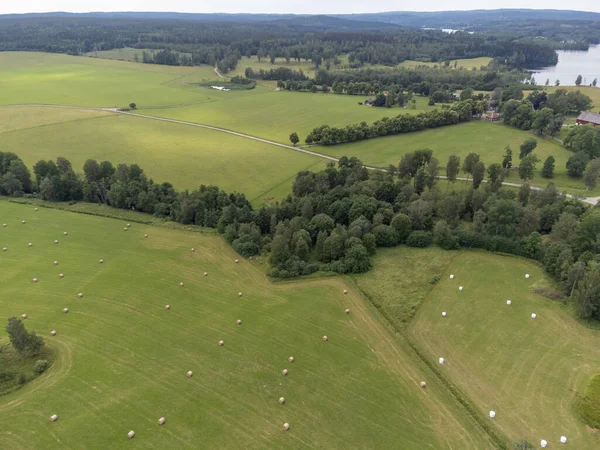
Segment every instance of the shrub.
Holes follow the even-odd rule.
[[[410,247],[424,248],[430,246],[432,242],[432,238],[431,233],[423,231],[413,231],[409,236],[406,243]]]
[[[37,360],[34,367],[34,372],[39,375],[46,371],[48,367],[48,361],[46,360]]]

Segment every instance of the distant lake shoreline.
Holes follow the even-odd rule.
[[[538,69],[530,71],[533,77],[534,77],[537,85],[544,85],[549,78],[549,85],[554,86],[557,79],[559,80],[561,86],[575,86],[575,81],[578,75],[582,75],[583,79],[581,85],[586,86],[591,85],[594,79],[597,78],[600,86],[600,46],[591,46],[588,51],[557,51],[558,55],[558,61],[557,65]]]

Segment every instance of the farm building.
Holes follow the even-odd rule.
[[[576,122],[579,125],[586,125],[591,124],[595,127],[600,125],[600,114],[588,111],[584,111],[577,117]]]

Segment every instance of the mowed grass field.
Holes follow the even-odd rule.
[[[558,448],[560,435],[567,435],[569,448],[591,450],[600,447],[600,436],[580,422],[572,408],[576,395],[583,395],[589,378],[600,372],[600,332],[587,328],[575,320],[568,306],[534,293],[531,289],[553,287],[541,268],[533,262],[519,258],[474,251],[448,252],[435,247],[424,250],[398,247],[377,253],[371,273],[353,276],[361,291],[379,303],[379,308],[396,327],[408,332],[407,337],[439,370],[448,383],[458,388],[475,406],[484,419],[495,425],[513,441],[525,439],[538,448],[542,439],[548,440],[550,448]],[[497,414],[493,420],[488,417],[491,409]],[[440,356],[446,360],[443,366],[438,363]],[[536,319],[531,318],[532,313],[538,314]]]
[[[552,182],[567,192],[584,195],[597,194],[600,190],[586,191],[582,181],[568,176],[566,170],[566,163],[572,153],[556,142],[549,139],[534,136],[532,133],[515,129],[498,123],[492,123],[482,120],[476,120],[464,124],[368,140],[360,142],[327,147],[327,146],[314,147],[311,149],[334,157],[349,156],[356,156],[366,164],[385,168],[391,164],[397,165],[404,154],[420,149],[429,148],[444,167],[450,155],[455,154],[461,158],[461,163],[471,151],[479,154],[486,167],[495,162],[501,163],[506,145],[510,146],[513,152],[513,165],[517,166],[519,162],[519,148],[522,142],[529,138],[535,138],[538,144],[534,152],[540,160],[537,165],[536,175],[531,183],[542,187]],[[540,174],[544,161],[549,156],[555,156],[555,176],[551,179],[544,179]],[[506,181],[521,183],[516,170],[511,172]],[[439,173],[445,176],[445,168]]]
[[[207,88],[191,91],[176,80],[185,77],[190,78],[195,82],[214,80],[219,79],[211,66],[191,67],[174,67],[86,57],[80,57],[57,54],[16,52],[0,52],[0,77],[2,81],[2,89],[0,93],[0,104],[53,104],[95,107],[123,107],[134,101],[139,107],[174,105],[234,97],[238,92],[221,92]],[[183,87],[183,89],[173,89],[173,87]]]
[[[357,104],[365,100],[369,96],[357,96],[280,91],[257,95],[242,96],[229,100],[169,109],[146,111],[151,115],[192,122],[211,125],[289,144],[289,134],[297,131],[302,143],[311,130],[322,125],[343,126],[364,121],[370,123],[385,117],[391,117],[401,114],[415,114],[436,108],[427,105],[427,98],[417,97],[417,109],[368,107]]]
[[[429,370],[406,352],[374,309],[339,278],[271,284],[260,268],[245,260],[235,265],[236,254],[218,236],[134,224],[124,233],[124,221],[89,216],[0,201],[0,220],[8,226],[0,229],[0,244],[9,250],[0,254],[0,318],[27,314],[26,327],[39,333],[56,353],[56,362],[45,374],[17,391],[0,398],[2,421],[0,448],[155,449],[203,448],[349,448],[474,449],[491,448],[482,432],[465,421],[432,377],[426,390],[418,386]],[[155,422],[163,415],[167,422],[161,427]],[[133,440],[126,439],[130,429],[137,433]],[[50,414],[58,414],[58,422],[49,422]],[[288,422],[291,428],[285,433],[281,424]]]
[[[60,123],[77,121],[106,116],[111,113],[104,111],[90,110],[74,108],[23,107],[12,107],[0,106],[0,134],[21,130],[43,127]]]
[[[576,418],[572,405],[577,395],[582,395],[590,377],[600,372],[600,332],[586,328],[575,320],[567,306],[534,293],[533,288],[550,285],[541,268],[526,260],[480,252],[465,252],[456,257],[443,274],[440,282],[428,295],[410,327],[410,336],[434,361],[443,356],[447,362],[439,370],[469,396],[486,415],[491,410],[497,411],[494,423],[515,440],[524,438],[537,446],[542,438],[547,440],[552,448],[560,446],[559,437],[567,435],[569,448],[586,449],[600,448],[600,437]],[[441,311],[447,311],[447,317],[442,317]],[[461,293],[457,288],[461,285],[465,288]],[[450,274],[456,275],[453,280],[448,279]],[[538,314],[536,319],[531,318],[532,313]],[[524,278],[526,273],[532,276],[528,279]],[[512,301],[511,305],[506,304],[507,299]]]
[[[474,68],[479,69],[483,66],[488,66],[492,59],[488,57],[477,57],[479,58],[474,58],[451,60],[448,67],[452,69],[465,69],[470,70]],[[435,62],[425,62],[408,60],[399,64],[398,67],[403,68],[415,68],[420,66],[435,67],[445,67],[444,61],[433,63]]]
[[[41,159],[47,160],[62,156],[70,160],[77,172],[81,172],[84,163],[88,158],[111,161],[115,166],[119,163],[138,164],[145,170],[146,175],[156,182],[171,182],[178,190],[198,188],[202,184],[214,184],[229,192],[234,191],[241,192],[257,204],[270,200],[275,194],[268,192],[276,188],[280,198],[288,194],[297,172],[311,168],[317,170],[326,163],[324,159],[259,142],[196,127],[110,113],[91,118],[86,110],[79,119],[55,124],[0,133],[2,141],[2,151],[10,151],[19,155],[30,168]],[[28,107],[14,107],[14,117],[25,114],[23,110],[29,111]],[[50,115],[56,108],[46,108]],[[4,111],[8,117],[12,113]]]

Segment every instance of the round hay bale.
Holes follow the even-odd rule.
[[[425,381],[421,381],[420,383],[420,387],[422,388],[426,388],[427,385]]]
[[[7,248],[5,247],[3,247],[2,251],[5,252],[7,251]]]
[[[127,227],[124,227],[124,230],[125,232],[129,230],[128,229]]]
[[[191,377],[193,376],[193,372],[192,371],[188,371],[186,374],[187,377]]]
[[[103,259],[99,259],[98,263],[99,261],[99,264],[103,264],[104,260],[103,262]]]
[[[22,224],[26,224],[26,221],[24,220],[22,220]]]
[[[148,238],[148,234],[144,234],[144,238]]]
[[[238,264],[239,262],[238,258],[237,260],[236,258],[235,263]]]
[[[561,436],[560,438],[560,442],[564,444],[567,442],[567,437],[565,436]]]
[[[343,291],[344,294],[347,294],[348,292],[345,288]]]
[[[294,361],[294,357],[292,356],[288,358],[288,361],[291,363],[295,362]]]
[[[180,282],[179,285],[180,287],[184,287],[184,283],[182,282]]]
[[[243,295],[242,292],[238,292],[238,297],[241,297]]]
[[[238,319],[236,322],[237,325],[241,325],[242,323],[242,321]]]
[[[195,252],[195,248],[191,248],[191,252]]]
[[[219,346],[224,346],[224,341],[222,340],[221,339],[218,343]]]
[[[128,432],[127,436],[130,440],[131,439],[135,437],[135,433],[132,429],[132,431]]]
[[[60,279],[64,278],[64,274],[60,273],[59,276]]]
[[[66,236],[68,235],[68,232],[64,231],[66,232],[63,232],[63,235]]]
[[[170,310],[170,305],[166,304],[168,305],[165,305],[164,309],[166,310]]]
[[[59,243],[58,240],[54,240],[54,244],[58,244]]]
[[[83,298],[83,293],[78,293],[77,296],[79,298]]]
[[[531,277],[530,276],[529,274],[525,274],[525,278],[527,279]]]
[[[285,431],[287,431],[291,428],[290,427],[289,423],[284,423],[283,426],[283,430]]]
[[[547,447],[548,443],[546,440],[542,439],[540,443],[540,446],[543,448]]]
[[[496,412],[492,410],[489,413],[490,418],[495,418],[496,414]]]
[[[22,314],[21,317],[22,319],[26,319],[27,318],[27,314]]]
[[[158,420],[158,424],[161,425],[163,425],[166,421],[166,420],[164,417],[160,417]]]
[[[283,377],[284,376],[287,376],[288,372],[287,368],[286,370],[285,368],[282,372]]]
[[[50,333],[51,336],[56,336],[56,333],[58,333],[54,330],[53,329]]]
[[[442,364],[443,365],[445,361],[444,358],[440,357],[439,360],[439,364]]]
[[[56,261],[53,261],[53,265],[58,265],[58,261],[54,260]]]
[[[208,272],[204,272],[204,275],[205,277],[208,276]]]
[[[38,279],[37,278],[33,278],[32,282],[35,283],[39,282],[38,281]]]
[[[50,416],[50,421],[54,422],[57,421],[58,417],[56,414],[54,414]]]
[[[445,317],[447,316],[447,314],[444,310],[444,312],[442,312],[442,316]]]
[[[345,309],[345,313],[348,314],[350,313],[350,309]]]
[[[325,342],[329,341],[328,340],[328,338],[326,335],[322,337],[322,340]]]
[[[131,227],[131,226],[128,222],[127,227],[127,228]]]
[[[32,243],[28,243],[28,247],[32,247],[33,244]]]
[[[280,397],[279,399],[279,403],[283,405],[285,403],[285,399],[284,397]]]
[[[532,319],[534,319],[538,316],[537,315],[536,313],[532,313],[531,316]]]
[[[68,313],[69,309],[68,311],[68,308],[64,307],[66,308],[63,308],[63,313]]]
[[[35,206],[34,211],[38,211],[38,208],[36,207]]]
[[[454,279],[454,275],[452,273],[449,278],[452,279]]]
[[[463,286],[459,286],[459,291],[462,291],[463,290]]]
[[[507,305],[511,305],[511,300],[507,300],[506,303]]]

